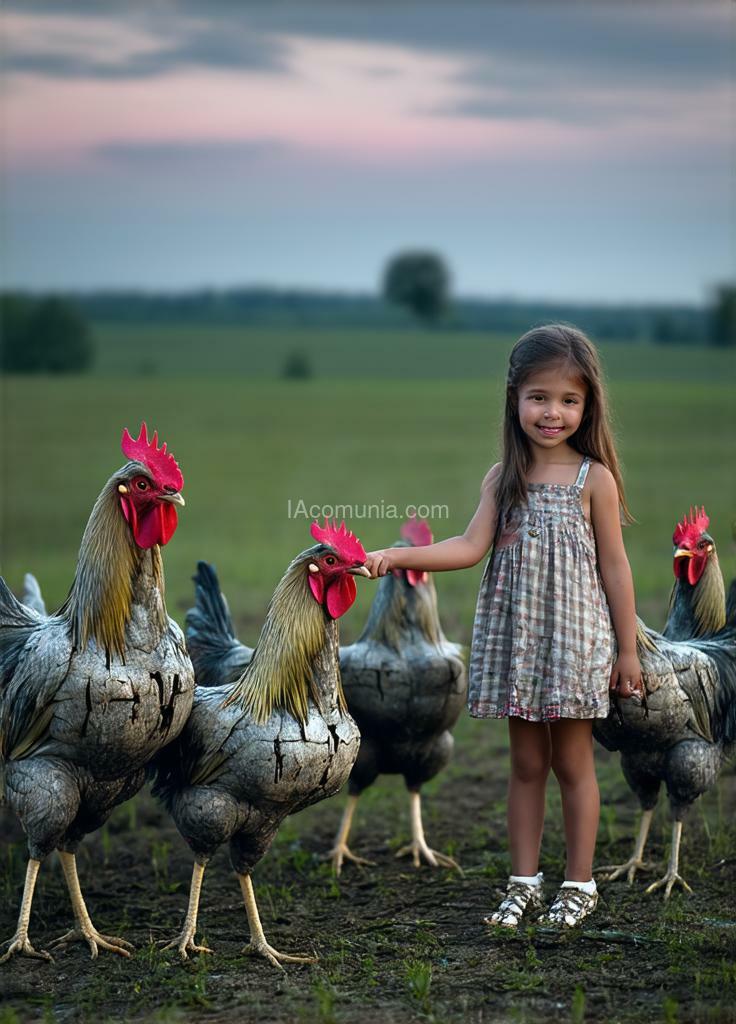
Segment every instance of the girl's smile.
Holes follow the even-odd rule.
[[[546,370],[535,373],[526,379],[519,389],[518,409],[519,421],[523,431],[532,442],[545,448],[554,447],[555,442],[565,441],[574,434],[580,425],[585,407],[587,388],[578,376],[572,375],[565,368],[552,367]]]

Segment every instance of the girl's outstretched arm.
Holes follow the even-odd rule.
[[[599,567],[608,602],[618,647],[618,655],[612,669],[610,686],[624,699],[642,691],[641,669],[636,648],[636,633],[637,625],[632,574],[624,546],[621,527],[618,490],[613,476],[606,467],[596,463],[591,466],[589,477],[590,482],[591,518],[596,542]]]
[[[501,463],[493,466],[486,475],[481,486],[480,502],[474,515],[463,534],[431,545],[412,547],[398,547],[369,552],[365,564],[373,578],[384,575],[393,569],[412,569],[428,571],[439,571],[466,568],[477,564],[491,547],[496,526],[495,486],[500,473]]]

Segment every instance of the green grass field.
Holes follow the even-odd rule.
[[[289,354],[296,351],[307,354],[315,377],[414,379],[493,379],[505,376],[507,356],[515,336],[444,330],[296,329],[239,326],[157,325],[149,327],[99,323],[93,326],[98,353],[94,373],[101,375],[119,374],[124,376],[175,375],[213,376],[236,373],[249,377],[279,377]],[[735,376],[733,352],[684,346],[659,346],[621,342],[600,347],[611,380],[707,382]]]
[[[170,612],[180,619],[193,594],[189,578],[198,557],[215,562],[245,639],[253,641],[273,586],[291,557],[310,543],[308,518],[288,518],[289,504],[355,506],[350,525],[368,548],[389,545],[398,536],[398,520],[361,516],[366,504],[405,508],[409,503],[447,505],[448,517],[432,521],[437,538],[460,531],[473,513],[481,477],[496,458],[503,372],[510,339],[428,332],[316,335],[312,332],[207,330],[100,328],[100,365],[96,375],[68,378],[9,377],[2,381],[2,495],[0,532],[2,573],[17,588],[26,569],[38,574],[51,606],[62,602],[73,577],[77,548],[91,506],[104,481],[123,462],[118,443],[122,426],[137,427],[142,417],[166,439],[183,467],[187,505],[165,557]],[[625,532],[642,612],[653,625],[661,625],[671,580],[671,532],[676,519],[693,503],[706,504],[727,578],[735,573],[730,531],[736,505],[735,463],[734,360],[729,352],[610,344],[603,347],[629,499],[638,522]],[[437,582],[448,633],[468,641],[480,568],[445,575]],[[284,352],[306,350],[319,376],[303,382],[276,378]],[[344,621],[344,636],[353,637],[363,622],[373,587],[365,584],[357,608]],[[144,353],[162,372],[134,374]]]

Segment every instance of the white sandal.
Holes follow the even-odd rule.
[[[542,926],[568,928],[576,927],[590,914],[595,910],[598,902],[598,892],[589,894],[582,890],[571,886],[567,886],[560,889],[549,910],[540,917],[537,923]]]
[[[486,925],[517,928],[522,917],[528,911],[539,911],[543,909],[542,894],[542,883],[536,885],[510,880],[507,885],[505,896],[498,908],[494,913],[483,919]]]

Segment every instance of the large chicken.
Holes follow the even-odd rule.
[[[347,844],[352,819],[360,794],[381,774],[403,774],[410,796],[411,843],[398,851],[397,856],[411,854],[416,867],[422,858],[432,866],[459,867],[453,859],[430,848],[425,840],[421,815],[421,786],[448,765],[454,747],[451,731],[466,701],[467,677],[459,646],[446,640],[440,624],[434,583],[427,572],[396,570],[380,580],[365,629],[356,643],[341,650],[341,672],[348,706],[361,731],[361,748],[349,780],[349,793],[346,808],[330,855],[337,875],[341,872],[344,858],[357,863],[369,863],[352,853]],[[411,520],[403,525],[399,545],[431,545],[433,535],[427,523]]]
[[[673,537],[675,579],[667,624],[662,635],[639,624],[638,642],[646,699],[616,702],[606,721],[594,724],[595,737],[609,750],[621,750],[621,764],[627,782],[641,802],[642,818],[634,851],[627,863],[600,869],[609,871],[608,881],[626,874],[631,885],[638,869],[644,869],[643,853],[662,782],[667,788],[673,822],[670,857],[665,875],[647,888],[648,893],[663,887],[667,899],[676,883],[691,891],[679,872],[679,851],[684,815],[693,802],[717,781],[721,770],[736,745],[736,619],[726,620],[724,587],[713,540],[707,532],[709,521],[703,509],[691,512],[677,526]]]
[[[86,940],[94,958],[100,948],[128,956],[131,945],[124,940],[100,934],[91,922],[79,885],[74,855],[83,837],[101,826],[115,806],[133,796],[143,785],[146,765],[164,744],[177,737],[191,709],[195,678],[180,629],[166,614],[161,547],[170,540],[177,526],[176,504],[183,505],[181,471],[166,446],[158,447],[156,433],[149,443],[145,423],[137,440],[123,432],[122,449],[129,461],[109,479],[95,503],[82,540],[74,583],[62,608],[50,617],[17,601],[0,578],[0,752],[5,794],[27,833],[30,856],[17,929],[1,962],[18,953],[49,960],[50,953],[34,950],[27,935],[33,895],[40,864],[53,849],[58,850],[77,924],[54,945]],[[26,600],[43,610],[40,595],[27,581]]]
[[[277,967],[283,962],[312,962],[313,957],[282,954],[267,943],[259,917],[251,879],[253,869],[267,851],[285,816],[337,792],[348,776],[357,755],[360,737],[357,726],[347,711],[341,686],[338,653],[338,619],[351,607],[356,594],[354,574],[369,575],[364,566],[365,550],[351,532],[326,523],[324,529],[313,523],[312,535],[318,543],[295,557],[273,594],[259,640],[251,659],[237,680],[197,690],[192,713],[178,741],[163,753],[153,793],[162,797],[195,857],[188,910],[181,934],[171,944],[184,957],[207,949],[195,944],[199,898],[206,863],[223,842],[229,841],[231,861],[242,890],[251,938],[246,951],[262,955]],[[217,612],[211,628],[222,632],[222,650],[229,650],[230,621],[213,572],[205,572],[200,563],[198,604],[208,586],[208,608]]]

